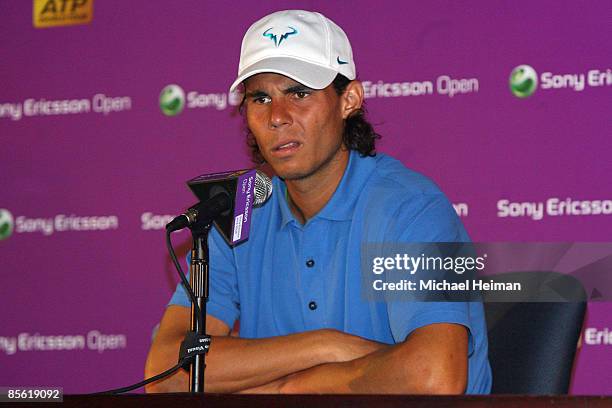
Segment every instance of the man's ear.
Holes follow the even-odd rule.
[[[342,100],[342,115],[343,119],[348,118],[354,111],[358,110],[362,107],[364,96],[364,90],[361,82],[357,80],[352,80],[347,86],[344,92],[341,96]]]

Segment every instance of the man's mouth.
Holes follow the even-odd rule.
[[[274,150],[277,151],[284,151],[297,148],[301,145],[300,144],[299,142],[291,141],[276,147]]]
[[[298,141],[285,141],[287,142],[282,142],[274,147],[271,152],[272,155],[278,158],[287,158],[291,157],[302,147],[302,143]]]

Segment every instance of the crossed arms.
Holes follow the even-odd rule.
[[[463,325],[445,323],[431,324],[414,330],[401,344],[387,345],[330,329],[325,329],[262,339],[243,339],[230,336],[230,328],[220,319],[207,315],[207,333],[213,336],[210,350],[206,358],[206,391],[220,393],[390,393],[417,394],[456,394],[465,392],[468,369],[468,331]],[[186,307],[171,305],[166,310],[146,362],[145,377],[151,377],[176,364],[180,344],[189,327],[191,311]],[[146,388],[146,392],[175,392],[188,391],[188,374],[182,369],[171,377],[151,384]]]

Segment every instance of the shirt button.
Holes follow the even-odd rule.
[[[317,309],[317,305],[316,302],[312,301],[308,304],[309,309],[314,311],[315,310]]]
[[[306,263],[306,265],[307,267],[311,268],[313,267],[315,263],[313,259],[309,259]]]

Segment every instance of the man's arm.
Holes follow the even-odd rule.
[[[207,315],[207,333],[213,336],[209,353],[206,357],[205,387],[207,392],[234,392],[262,385],[303,370],[326,363],[350,361],[389,346],[333,330],[321,330],[261,339],[243,339],[228,336],[230,329],[223,321]],[[159,330],[151,348],[146,364],[145,377],[151,377],[175,365],[177,361],[180,344],[189,328],[191,312],[187,307],[173,305],[168,307],[161,321]],[[188,391],[188,374],[182,369],[170,377],[147,386],[147,392],[167,392]]]
[[[262,386],[243,391],[247,393],[391,393],[414,394],[458,394],[464,392],[467,384],[468,358],[468,332],[464,326],[456,324],[440,323],[425,326],[415,330],[404,342],[351,361],[323,364],[286,377]]]
[[[149,378],[170,368],[177,364],[180,345],[190,327],[191,312],[190,308],[171,304],[166,310],[163,316],[157,333],[150,348],[145,367],[145,378]],[[145,387],[146,392],[152,393],[169,392],[185,392],[189,390],[189,374],[184,370],[180,369],[170,376],[150,384]],[[228,335],[230,331],[226,324],[211,316],[207,316],[206,321],[207,332],[211,335]]]

